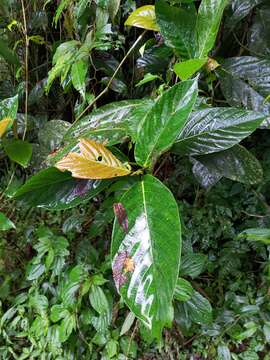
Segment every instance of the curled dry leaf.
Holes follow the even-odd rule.
[[[8,127],[12,122],[12,119],[8,117],[4,118],[0,121],[0,139],[3,136],[6,131]]]
[[[129,166],[124,164],[119,160],[103,145],[92,140],[86,139],[80,139],[79,145],[80,153],[71,152],[66,156],[54,165],[60,170],[63,171],[67,170],[71,172],[73,177],[77,178],[88,179],[105,179],[128,175],[130,174],[131,170]]]

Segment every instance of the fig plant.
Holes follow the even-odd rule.
[[[47,167],[29,178],[16,192],[14,196],[18,201],[48,209],[65,209],[88,202],[108,187],[112,190],[121,188],[123,194],[114,206],[115,218],[112,234],[111,251],[112,270],[116,288],[128,307],[156,338],[160,338],[163,326],[171,326],[173,319],[172,301],[178,279],[181,254],[181,221],[178,206],[171,192],[158,178],[158,168],[169,152],[178,156],[190,158],[194,175],[204,187],[212,186],[223,177],[246,183],[257,183],[262,177],[262,169],[257,159],[239,143],[258,128],[267,125],[267,117],[264,112],[239,108],[236,104],[231,107],[211,107],[204,99],[200,90],[200,70],[205,66],[209,72],[219,64],[208,56],[216,40],[223,12],[227,4],[225,0],[202,0],[198,9],[193,1],[181,1],[181,7],[169,4],[164,0],[156,0],[155,5],[147,5],[137,9],[126,20],[126,26],[134,26],[155,32],[160,38],[161,44],[171,51],[177,60],[173,68],[175,84],[167,89],[161,88],[155,99],[146,98],[116,101],[96,108],[90,114],[85,115],[101,96],[91,97],[86,90],[87,67],[93,50],[109,46],[106,30],[99,20],[95,34],[93,30],[85,35],[83,42],[73,40],[61,44],[56,50],[46,89],[47,93],[57,77],[61,77],[61,85],[65,89],[72,84],[80,94],[84,105],[72,125],[67,127],[56,149],[47,158]],[[12,122],[13,114],[3,114],[0,126],[1,135]],[[110,78],[102,95],[109,89],[120,70],[121,62]],[[225,64],[229,70],[236,71],[233,62]],[[130,49],[134,50],[141,40],[144,32]],[[153,77],[147,76],[145,82],[152,81]],[[59,20],[61,7],[55,20]]]

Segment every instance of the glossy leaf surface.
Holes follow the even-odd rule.
[[[173,148],[174,153],[193,155],[199,155],[208,154],[221,151],[229,148],[235,145],[248,136],[258,127],[259,127],[265,118],[263,114],[235,108],[210,108],[195,112],[191,115],[185,126],[179,136]]]
[[[138,164],[144,167],[148,167],[156,160],[159,155],[170,148],[174,142],[177,136],[183,127],[192,109],[197,97],[197,79],[179,83],[166,92],[160,97],[141,123],[138,129],[138,137],[135,149],[135,157]]]
[[[55,165],[59,170],[63,171],[67,170],[71,172],[73,177],[77,178],[86,179],[106,179],[120,176],[124,176],[130,174],[130,168],[120,162],[106,147],[101,144],[94,142],[93,140],[81,139],[79,143],[80,153],[71,152],[65,157],[61,160]]]
[[[255,184],[261,182],[263,178],[263,171],[261,166],[258,160],[247,150],[242,146],[236,145],[231,148],[224,151],[212,154],[205,156],[200,156],[196,158],[212,175],[217,174],[221,177],[225,177],[232,180],[247,184]]]
[[[128,234],[125,232],[116,219],[114,223],[111,252],[114,280],[118,291],[131,310],[151,331],[158,338],[163,327],[171,324],[173,314],[171,304],[179,269],[181,242],[181,233],[178,207],[170,191],[160,182],[150,175],[146,175],[127,192],[120,200],[126,210],[129,224]]]
[[[47,168],[49,169],[42,170],[28,180],[26,182],[14,195],[16,199],[21,201],[27,205],[40,207],[48,209],[66,209],[74,207],[91,199],[108,186],[109,182],[107,181],[93,180],[85,180],[75,179],[67,172],[63,173],[55,168]]]
[[[25,168],[28,164],[31,158],[32,154],[32,145],[26,141],[13,139],[14,140],[5,140],[4,145],[4,149],[9,158],[13,161],[19,164]]]
[[[196,42],[195,31],[196,19],[197,15],[195,7],[193,6],[189,9],[179,8],[171,6],[164,0],[157,0],[155,4],[156,18],[157,16],[157,22],[160,28],[160,31],[165,40],[165,44],[175,49],[177,53],[185,58],[193,58],[194,52],[194,45]]]
[[[158,31],[160,30],[156,21],[155,9],[153,5],[146,5],[139,8],[132,12],[132,13],[128,18],[125,23],[125,25],[138,27],[141,28],[149,30]]]
[[[197,48],[194,57],[198,58],[202,58],[207,56],[209,52],[213,48],[219,28],[223,13],[224,10],[228,3],[228,0],[202,0],[199,8],[196,26],[197,42]]]
[[[270,60],[249,56],[243,56],[241,57],[237,57],[226,59],[222,64],[222,69],[220,69],[218,73],[221,83],[221,89],[226,99],[231,106],[243,107],[250,110],[259,111],[269,116],[270,114],[270,103],[264,100],[270,93],[270,88],[269,84],[270,78]],[[265,126],[269,125],[269,120],[265,122]]]
[[[89,115],[81,119],[72,125],[65,135],[65,140],[73,140],[80,137],[85,138],[89,137],[100,142],[106,141],[110,146],[123,140],[128,135],[133,136],[135,131],[140,121],[145,114],[151,107],[154,103],[149,99],[143,99],[141,100],[125,100],[105,105],[95,110]]]

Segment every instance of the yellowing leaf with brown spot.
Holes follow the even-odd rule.
[[[8,127],[12,122],[12,119],[8,117],[3,119],[0,122],[0,139],[3,136],[6,131]]]
[[[80,153],[76,153],[72,152],[66,156],[55,165],[59,170],[63,171],[67,170],[71,172],[73,177],[77,178],[88,179],[105,179],[128,175],[131,171],[129,167],[120,162],[105,146],[92,140],[84,139],[80,139],[79,145]]]

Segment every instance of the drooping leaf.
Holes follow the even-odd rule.
[[[106,147],[101,144],[94,142],[93,140],[81,139],[79,144],[80,154],[72,152],[70,153],[55,165],[59,170],[63,171],[67,170],[71,172],[73,177],[77,178],[86,179],[105,179],[128,175],[131,171],[129,167],[121,163]]]
[[[144,71],[144,73],[149,73],[156,74],[165,73],[168,66],[170,62],[171,57],[173,56],[173,49],[163,44],[159,46],[153,46],[145,50],[142,56],[143,57],[138,58],[137,61],[137,67],[139,71]]]
[[[85,85],[87,72],[88,63],[86,60],[82,59],[73,64],[71,68],[71,77],[72,83],[75,89],[80,92],[81,95],[83,99],[85,99],[86,83]]]
[[[253,228],[245,230],[238,235],[239,240],[240,239],[244,238],[251,241],[258,241],[268,245],[270,244],[270,229],[268,228]]]
[[[233,10],[232,16],[228,17],[226,23],[227,27],[231,29],[240,21],[246,17],[252,10],[252,9],[264,1],[262,0],[232,0],[232,12]]]
[[[242,56],[240,57],[235,57],[226,59],[222,64],[222,67],[234,77],[239,78],[245,81],[253,88],[266,98],[270,93],[270,60],[251,56]]]
[[[203,58],[208,56],[209,51],[213,48],[219,28],[223,13],[224,10],[228,3],[228,0],[202,0],[199,8],[196,26],[197,42],[197,47],[195,53],[195,58]]]
[[[179,83],[164,93],[157,101],[140,124],[138,131],[139,136],[136,143],[135,150],[135,156],[137,163],[144,167],[149,167],[157,158],[160,154],[166,151],[171,147],[180,131],[183,127],[192,109],[197,97],[197,79]]]
[[[39,172],[26,181],[24,185],[18,189],[14,196],[18,200],[26,204],[34,207],[35,206],[48,209],[68,209],[88,201],[108,186],[109,182],[107,181],[93,180],[83,180],[75,179],[67,172],[62,172],[52,167]]]
[[[194,112],[190,117],[177,139],[172,151],[179,154],[194,155],[201,155],[208,154],[225,150],[235,145],[251,134],[255,130],[259,127],[265,118],[263,114],[235,108],[210,108]]]
[[[133,11],[124,24],[128,26],[133,26],[149,30],[158,31],[160,30],[156,21],[155,8],[153,5],[146,5],[141,7],[140,7]]]
[[[14,51],[10,49],[8,45],[4,40],[0,39],[0,56],[2,56],[7,62],[8,63],[17,67],[21,64],[17,55]]]
[[[207,58],[202,58],[204,59],[192,59],[181,62],[178,63],[174,65],[174,71],[181,80],[187,80],[199,70],[200,70],[203,65],[207,62]]]
[[[126,234],[116,219],[114,224],[111,253],[114,279],[117,289],[133,313],[150,329],[154,336],[159,337],[162,328],[166,325],[170,325],[172,320],[172,312],[171,303],[178,275],[179,267],[181,243],[181,236],[179,214],[177,205],[172,195],[164,185],[152,176],[146,175],[132,187],[120,200],[126,210],[129,221],[129,230]]]
[[[6,231],[11,229],[15,229],[16,228],[13,222],[7,218],[5,214],[1,212],[0,213],[0,231]]]
[[[3,119],[0,122],[0,138],[2,137],[7,130],[8,128],[12,123],[13,122],[11,118],[7,117]]]
[[[165,40],[166,45],[175,49],[178,55],[180,55],[188,59],[194,57],[195,46],[196,42],[195,33],[194,29],[195,29],[197,15],[195,6],[189,9],[179,8],[174,6],[170,6],[165,0],[157,0],[155,4],[155,8],[157,20],[161,33]],[[201,59],[205,55],[199,56]]]
[[[270,93],[269,79],[270,79],[270,60],[249,56],[244,56],[240,57],[236,57],[227,59],[222,63],[222,68],[217,72],[221,83],[221,89],[226,99],[230,105],[261,112],[267,115],[268,119],[270,115],[270,104],[265,101],[265,99]],[[265,126],[269,125],[269,119],[261,125]]]
[[[247,150],[243,146],[239,145],[236,145],[231,148],[224,151],[197,157],[196,160],[206,168],[211,175],[215,176],[215,174],[223,177],[236,181],[247,184],[255,184],[261,182],[263,178],[263,171],[261,166],[258,160]],[[195,167],[195,173],[200,180],[200,176]]]
[[[200,162],[194,158],[190,158],[193,165],[192,170],[194,176],[201,186],[206,189],[210,189],[213,186],[220,180],[221,180],[222,176],[217,170],[213,170],[213,169],[210,170]],[[218,154],[220,153],[215,153]]]
[[[32,146],[31,144],[27,142],[22,140],[13,139],[11,140],[5,140],[4,145],[4,149],[9,158],[13,161],[19,164],[25,168],[28,164],[31,158],[32,154]]]

